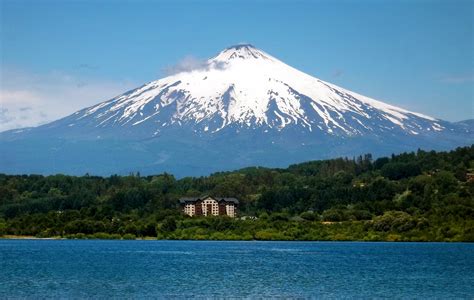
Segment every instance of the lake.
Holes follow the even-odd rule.
[[[15,298],[86,298],[118,298],[189,298],[255,297],[326,298],[474,298],[474,244],[456,243],[375,243],[349,242],[259,242],[255,241],[235,242],[205,241],[116,241],[94,240],[0,240],[0,298],[10,297]]]

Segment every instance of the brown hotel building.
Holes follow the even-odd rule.
[[[208,196],[204,196],[202,197],[184,198],[180,198],[180,202],[182,209],[184,213],[190,216],[211,216],[226,215],[230,217],[235,217],[237,212],[237,208],[239,201],[235,198],[212,197]]]

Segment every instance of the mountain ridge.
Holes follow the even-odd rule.
[[[338,156],[349,156],[372,152],[376,156],[420,148],[442,150],[473,143],[473,125],[465,122],[457,124],[437,119],[401,108],[367,97],[313,77],[289,66],[269,54],[250,45],[246,44],[229,47],[192,69],[183,71],[148,83],[113,98],[78,111],[66,117],[38,127],[0,133],[0,139],[3,145],[1,171],[13,172],[35,170],[42,172],[93,173],[97,170],[100,175],[118,172],[142,171],[153,173],[159,171],[173,171],[183,175],[197,175],[222,170],[228,170],[251,165],[282,166],[301,161]],[[24,150],[26,146],[37,150],[35,156]],[[89,161],[80,156],[85,153],[95,156]],[[62,162],[60,168],[56,162],[59,158]]]

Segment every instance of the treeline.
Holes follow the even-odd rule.
[[[0,235],[32,235],[42,237],[96,238],[127,238],[144,237],[180,239],[340,240],[468,241],[474,241],[474,182],[467,177],[474,167],[474,145],[447,152],[420,151],[375,159],[369,154],[352,159],[344,158],[295,164],[285,169],[274,169],[254,167],[231,172],[222,172],[199,178],[187,177],[178,180],[169,174],[146,176],[139,175],[100,177],[86,175],[81,177],[61,175],[48,176],[32,175],[0,175]],[[200,196],[205,194],[234,197],[240,199],[239,218],[231,219],[226,217],[192,218],[182,215],[177,200],[184,196]]]

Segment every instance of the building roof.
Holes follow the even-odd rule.
[[[201,200],[203,200],[207,198],[211,198],[219,202],[221,201],[230,202],[237,204],[239,203],[238,199],[230,197],[214,197],[206,195],[205,196],[197,197],[183,197],[179,199],[179,201],[182,205],[183,204],[187,202],[195,202]]]

